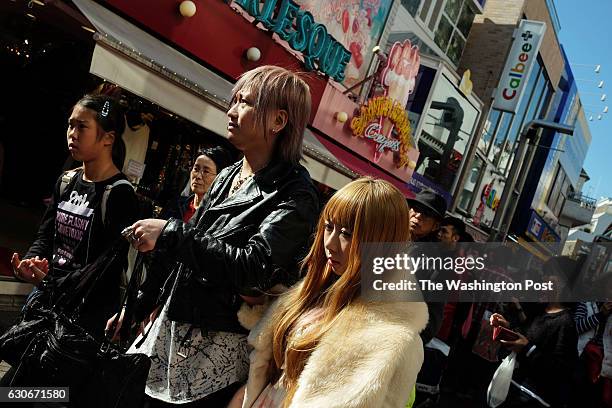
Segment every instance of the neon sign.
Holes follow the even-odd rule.
[[[286,41],[293,50],[302,53],[307,70],[318,70],[328,75],[339,83],[345,79],[345,68],[351,58],[351,53],[344,46],[328,33],[327,28],[323,25],[315,22],[311,13],[300,9],[299,5],[292,0],[283,0],[277,8],[279,0],[265,0],[260,8],[260,0],[238,0],[234,2],[253,17],[267,29],[277,34],[282,40]],[[275,9],[279,11],[273,16]]]
[[[359,114],[353,117],[350,123],[350,127],[354,136],[361,137],[365,137],[374,141],[377,145],[376,150],[379,153],[383,153],[385,148],[395,151],[399,153],[399,160],[395,167],[400,168],[411,164],[407,154],[411,143],[410,133],[411,129],[407,114],[403,107],[396,101],[388,97],[382,96],[372,98],[360,108]],[[383,118],[388,118],[394,125],[399,139],[388,138],[381,133],[382,129],[381,123]]]

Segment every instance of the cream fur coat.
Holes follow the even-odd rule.
[[[367,303],[357,300],[323,337],[311,355],[298,381],[298,385],[290,408],[403,408],[408,400],[423,361],[423,346],[419,334],[428,321],[427,305],[421,302]],[[250,408],[268,383],[267,372],[268,365],[272,359],[272,338],[276,312],[283,306],[283,297],[271,306],[250,333],[248,341],[253,348],[250,358],[250,368],[243,408]]]

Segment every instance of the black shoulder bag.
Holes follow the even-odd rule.
[[[96,261],[73,273],[71,282],[65,281],[51,289],[63,291],[57,301],[51,305],[45,289],[34,294],[24,309],[21,322],[11,327],[0,338],[0,358],[17,368],[11,386],[36,386],[69,387],[70,407],[102,408],[139,407],[143,396],[150,365],[150,358],[143,354],[125,354],[122,349],[106,338],[102,341],[96,339],[76,323],[80,303],[84,303],[97,282],[116,258],[120,248],[125,243],[122,239],[98,257]],[[142,274],[142,254],[138,254],[134,270],[121,303],[126,307],[121,333],[123,340],[127,337],[131,324],[131,311]]]

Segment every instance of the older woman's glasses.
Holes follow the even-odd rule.
[[[204,178],[206,175],[210,175],[215,176],[218,174],[205,168],[200,168],[196,166],[194,166],[191,170],[193,174],[195,174],[200,173]]]

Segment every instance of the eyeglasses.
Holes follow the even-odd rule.
[[[205,168],[200,169],[196,167],[192,167],[191,172],[194,174],[200,173],[203,177],[207,175],[210,175],[215,176],[218,174],[208,170]]]

